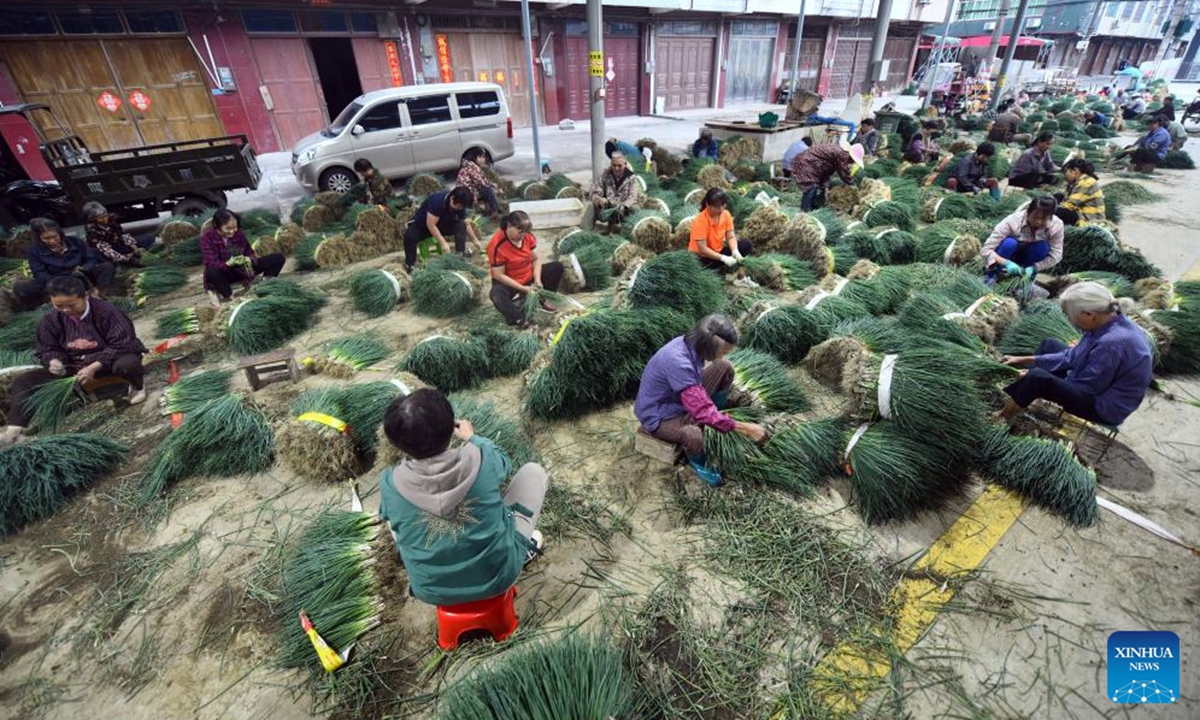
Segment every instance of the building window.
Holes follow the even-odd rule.
[[[177,11],[173,10],[152,10],[150,11],[126,11],[125,16],[130,32],[139,34],[168,33],[182,33],[184,29],[181,19]]]
[[[638,24],[633,22],[605,22],[604,36],[613,36],[636,37],[638,34]],[[583,35],[586,35],[586,22]]]
[[[1135,3],[1129,2],[1124,2],[1123,5],[1122,19],[1130,19],[1134,11],[1135,7]]]
[[[737,36],[762,36],[775,37],[778,27],[776,23],[768,21],[735,21],[731,23],[731,34]]]
[[[0,34],[7,35],[52,35],[57,33],[51,14],[46,12],[0,10]]]
[[[305,32],[324,33],[336,32],[343,33],[350,31],[344,13],[340,11],[312,11],[300,13],[301,27]]]
[[[294,15],[289,11],[285,11],[258,9],[248,9],[242,11],[243,23],[247,32],[254,33],[265,33],[296,32],[297,28]]]
[[[113,12],[58,12],[57,18],[64,34],[73,35],[108,34],[124,34],[124,28],[117,13]]]
[[[500,105],[498,97],[495,92],[485,91],[483,92],[464,92],[456,93],[456,100],[459,111],[460,118],[473,118],[500,114]]]
[[[1149,3],[1139,3],[1137,9],[1134,19],[1135,22],[1141,22],[1144,16]]]
[[[374,13],[362,12],[349,12],[351,29],[355,32],[368,33],[377,33],[377,21]]]
[[[1112,17],[1116,17],[1121,8],[1121,2],[1108,2],[1106,9],[1106,16],[1111,18]]]

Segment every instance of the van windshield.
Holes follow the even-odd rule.
[[[363,106],[359,101],[355,101],[346,107],[326,130],[322,131],[322,134],[327,137],[335,137],[339,135],[343,132],[354,117],[362,110]]]

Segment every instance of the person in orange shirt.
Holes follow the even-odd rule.
[[[692,221],[689,251],[697,255],[702,265],[710,269],[724,271],[737,265],[745,255],[752,254],[752,244],[748,241],[737,239],[732,216],[727,209],[729,200],[725,191],[719,188],[709,189],[702,200],[700,212],[695,215]]]
[[[557,291],[564,271],[563,265],[556,261],[543,263],[537,251],[537,242],[532,232],[532,224],[528,214],[523,211],[513,211],[501,219],[500,228],[491,239],[487,250],[492,282],[490,298],[507,323],[523,329],[528,326],[523,307],[526,295],[532,289],[546,289],[552,292]],[[555,312],[556,308],[543,299],[540,304],[547,312]]]

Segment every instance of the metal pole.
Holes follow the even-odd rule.
[[[603,69],[603,25],[601,0],[587,0],[588,41],[591,103],[590,123],[592,148],[591,155],[594,181],[598,182],[606,164],[604,150],[605,138],[605,100],[603,96],[604,80],[602,74],[595,74],[590,70],[594,63],[598,61],[599,67]]]
[[[996,81],[995,91],[991,100],[991,108],[997,108],[1010,67],[1015,55],[1020,36],[1022,32],[1029,0],[1020,0],[1017,13],[1009,39],[1001,69]]]
[[[871,47],[871,57],[868,75],[864,81],[861,91],[864,95],[872,95],[875,83],[881,80],[881,74],[885,45],[890,22],[890,17],[892,5],[892,0],[880,0],[877,14],[875,32]]]
[[[923,110],[929,107],[933,91],[935,69],[939,62],[939,54],[944,52],[951,24],[955,2],[951,0],[948,4],[943,29],[939,40],[932,50],[926,64],[925,74],[928,81],[928,88],[921,106]]]
[[[994,27],[985,59],[985,64],[990,79],[992,75],[996,58],[1000,47],[1000,39],[1003,34],[1005,22],[1011,10],[1011,4],[1010,0],[1001,0],[995,27]]]
[[[540,152],[539,133],[539,122],[533,54],[531,20],[529,0],[521,0],[522,19],[527,67],[527,86],[530,98],[530,114],[535,166],[535,172],[532,177],[536,180],[542,177],[542,164]]]
[[[798,79],[799,64],[801,52],[802,38],[805,16],[806,0],[800,0],[800,4],[797,19],[793,61],[791,66],[789,88],[789,99],[795,95]]]

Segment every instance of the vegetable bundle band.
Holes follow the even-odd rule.
[[[276,445],[279,455],[298,476],[320,482],[336,482],[357,476],[369,462],[376,449],[376,432],[390,403],[404,392],[404,386],[389,382],[375,382],[322,388],[309,391],[296,398],[291,407],[291,418],[278,433]]]
[[[384,316],[408,299],[411,288],[411,279],[402,267],[391,266],[383,268],[361,271],[351,277],[350,286],[350,298],[355,309],[373,318]]]

